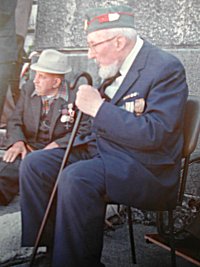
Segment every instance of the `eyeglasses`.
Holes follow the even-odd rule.
[[[96,53],[97,51],[96,52],[96,47],[102,44],[110,41],[115,39],[117,36],[113,36],[115,37],[112,37],[108,39],[102,41],[94,44],[89,44],[88,42],[88,47],[91,51]]]

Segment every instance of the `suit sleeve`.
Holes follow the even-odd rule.
[[[23,87],[20,93],[20,96],[15,108],[12,114],[8,120],[7,127],[7,147],[11,146],[13,144],[18,141],[22,141],[26,143],[27,142],[26,138],[24,134],[23,127],[23,116],[25,100],[25,96],[27,93],[26,88]]]

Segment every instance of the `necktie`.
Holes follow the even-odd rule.
[[[104,80],[102,84],[100,85],[99,89],[98,89],[100,93],[102,98],[105,98],[106,101],[110,101],[110,99],[105,93],[105,89],[109,86],[120,76],[122,75],[118,72],[116,72],[118,73],[113,76],[109,78]]]
[[[48,113],[50,108],[50,104],[48,99],[45,99],[43,102],[43,108],[42,106],[43,112],[44,113],[42,114],[47,115],[47,113]]]

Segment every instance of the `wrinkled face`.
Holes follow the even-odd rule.
[[[34,81],[35,87],[36,92],[37,90],[38,95],[44,96],[45,95],[56,95],[61,82],[61,78],[57,76],[54,74],[45,73],[45,72],[36,71],[35,77],[33,83]]]
[[[118,37],[117,35],[113,36],[109,36],[106,31],[102,30],[100,31],[96,31],[89,34],[88,35],[87,39],[88,43],[88,58],[93,59],[94,59],[99,67],[99,76],[104,79],[114,76],[118,71],[120,67],[120,60],[118,48],[117,44],[118,40],[117,41]]]

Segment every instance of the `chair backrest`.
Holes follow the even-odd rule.
[[[189,95],[188,98],[186,106],[184,122],[184,143],[183,150],[182,154],[184,158],[190,155],[195,149],[197,145],[199,135],[200,131],[200,98],[199,96]]]
[[[180,177],[179,191],[178,196],[177,205],[181,205],[183,198],[185,190],[186,180],[187,180],[188,168],[190,161],[189,162],[191,153],[195,150],[195,149],[197,145],[200,131],[200,98],[199,96],[189,95],[188,98],[186,105],[185,115],[184,120],[184,142],[182,154],[183,162],[182,174]]]

